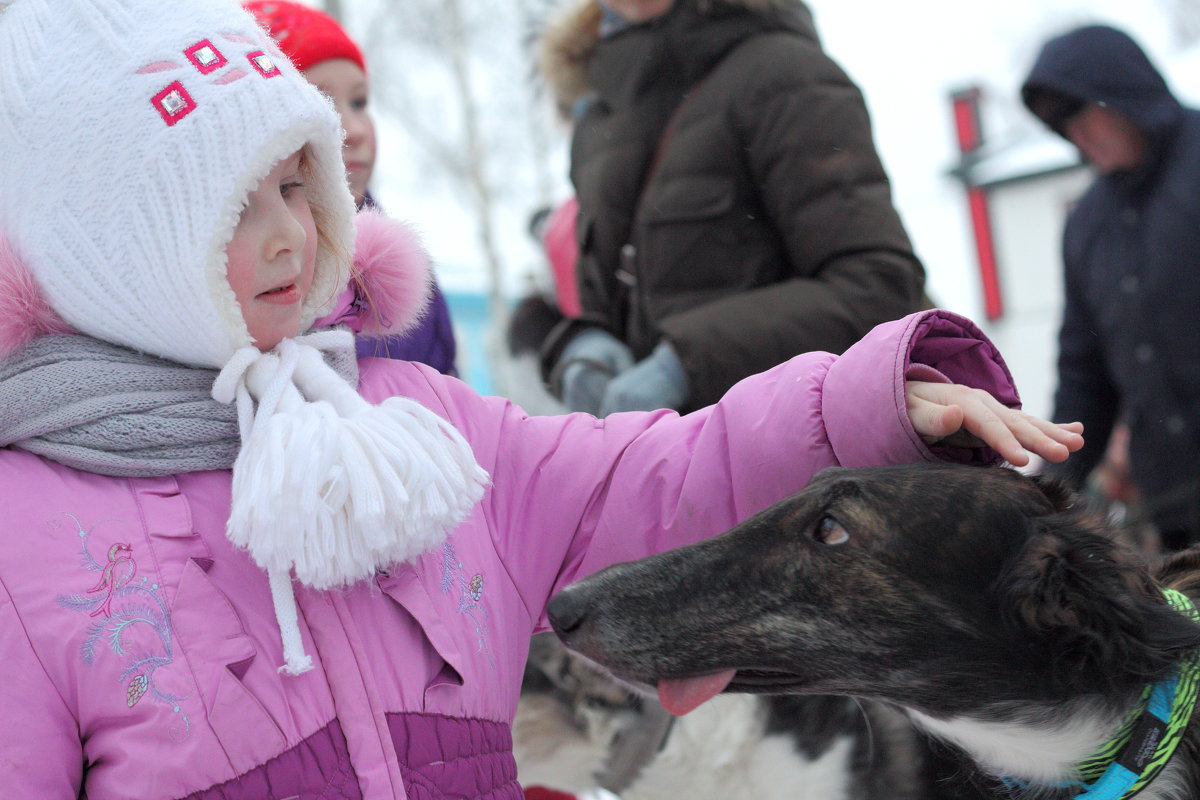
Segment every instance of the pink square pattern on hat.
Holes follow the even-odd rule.
[[[208,74],[224,66],[227,62],[226,58],[208,39],[204,39],[191,46],[184,51],[184,55],[197,69],[202,74]]]
[[[190,95],[179,81],[174,81],[152,98],[151,103],[158,111],[168,126],[172,126],[196,108],[196,104]]]
[[[228,63],[228,59],[207,39],[203,39],[184,51],[184,55],[204,76],[221,68]]]
[[[168,126],[172,126],[197,108],[197,103],[184,87],[183,82],[176,80],[156,94],[150,101]],[[208,75],[229,64],[227,57],[208,39],[202,39],[183,51],[187,61],[203,75]],[[256,50],[245,55],[251,66],[261,77],[269,79],[282,74],[272,57],[263,50]],[[244,68],[235,66],[219,77],[209,79],[217,85],[228,85],[250,74]],[[139,74],[168,71],[182,66],[170,61],[158,61],[144,66],[138,70]],[[227,39],[233,40],[233,34],[221,34]]]
[[[263,77],[268,78],[274,77],[281,74],[279,69],[268,55],[263,51],[259,50],[246,55],[251,64]]]

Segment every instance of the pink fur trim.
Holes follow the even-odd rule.
[[[0,360],[8,357],[39,336],[54,333],[73,333],[71,329],[46,302],[32,274],[4,237],[0,234]]]
[[[366,307],[362,313],[361,332],[370,335],[402,332],[415,326],[421,319],[427,307],[431,291],[430,258],[412,228],[375,210],[363,210],[356,217],[357,233],[354,261],[358,274],[356,292]]]

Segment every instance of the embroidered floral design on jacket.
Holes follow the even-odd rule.
[[[443,594],[450,594],[456,586],[460,592],[457,611],[470,619],[475,629],[478,651],[484,653],[490,664],[495,665],[487,640],[488,623],[487,608],[481,603],[485,583],[483,573],[476,573],[468,578],[464,567],[457,557],[452,537],[448,537],[443,545],[441,564],[442,569],[441,588]]]
[[[94,557],[88,545],[95,527],[86,528],[75,514],[63,513],[72,522],[80,541],[81,566],[88,571],[100,573],[94,585],[78,593],[57,595],[56,601],[60,607],[98,618],[90,624],[81,648],[81,659],[86,666],[93,666],[103,651],[110,650],[123,665],[118,680],[124,688],[126,705],[131,708],[146,696],[158,703],[167,705],[178,718],[168,733],[177,741],[187,738],[190,733],[190,721],[180,704],[184,698],[162,689],[155,681],[156,670],[174,663],[173,640],[169,607],[159,585],[144,575],[139,577],[132,544],[119,541],[110,545],[103,560]],[[63,527],[62,520],[53,520],[50,527]]]

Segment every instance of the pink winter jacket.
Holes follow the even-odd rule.
[[[410,396],[449,420],[464,434],[494,482],[480,504],[442,549],[345,592],[297,591],[305,647],[317,668],[297,677],[282,676],[280,641],[265,574],[223,536],[230,503],[230,474],[221,470],[166,478],[117,479],[78,472],[17,450],[0,449],[4,509],[0,528],[0,795],[17,798],[96,800],[182,798],[520,798],[508,738],[530,634],[545,627],[544,608],[553,592],[598,568],[711,536],[803,486],[818,469],[934,459],[907,421],[903,379],[913,361],[933,366],[953,380],[983,387],[1013,405],[1015,393],[998,353],[967,320],[935,310],[881,326],[841,357],[808,353],[737,385],[716,405],[683,417],[667,412],[532,418],[502,399],[480,397],[464,384],[415,364],[372,359],[362,362],[361,392],[373,402],[392,395]]]
[[[503,399],[480,397],[463,383],[416,364],[376,359],[361,361],[360,390],[371,402],[403,394],[446,418],[461,431],[494,481],[477,508],[440,549],[345,591],[296,590],[304,645],[317,666],[301,676],[282,675],[280,637],[265,575],[223,535],[230,508],[230,472],[217,471],[121,480],[77,471],[12,448],[0,453],[0,797],[36,800],[371,800],[455,798],[520,799],[509,735],[530,635],[545,628],[544,609],[553,592],[595,569],[714,535],[799,488],[819,469],[936,459],[908,422],[903,395],[905,375],[934,368],[952,380],[986,389],[1011,406],[1018,400],[999,354],[968,320],[935,310],[880,326],[841,357],[809,353],[734,386],[720,403],[683,417],[670,412],[531,418]]]

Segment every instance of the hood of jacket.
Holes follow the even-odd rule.
[[[1169,89],[1163,77],[1139,45],[1126,34],[1109,26],[1092,25],[1073,30],[1050,40],[1043,46],[1021,90],[1024,102],[1032,112],[1039,93],[1048,90],[1091,104],[1106,105],[1129,118],[1146,133],[1154,148],[1162,142],[1182,117],[1182,106]]]
[[[692,67],[701,74],[727,51],[747,36],[770,30],[790,30],[814,40],[818,39],[811,12],[802,0],[677,0],[672,9],[662,16],[625,30],[657,28],[676,53],[686,53]],[[566,119],[571,119],[577,102],[597,88],[589,75],[589,66],[600,39],[601,9],[596,0],[577,0],[547,26],[539,42],[538,63],[540,73],[550,88],[558,111]]]

